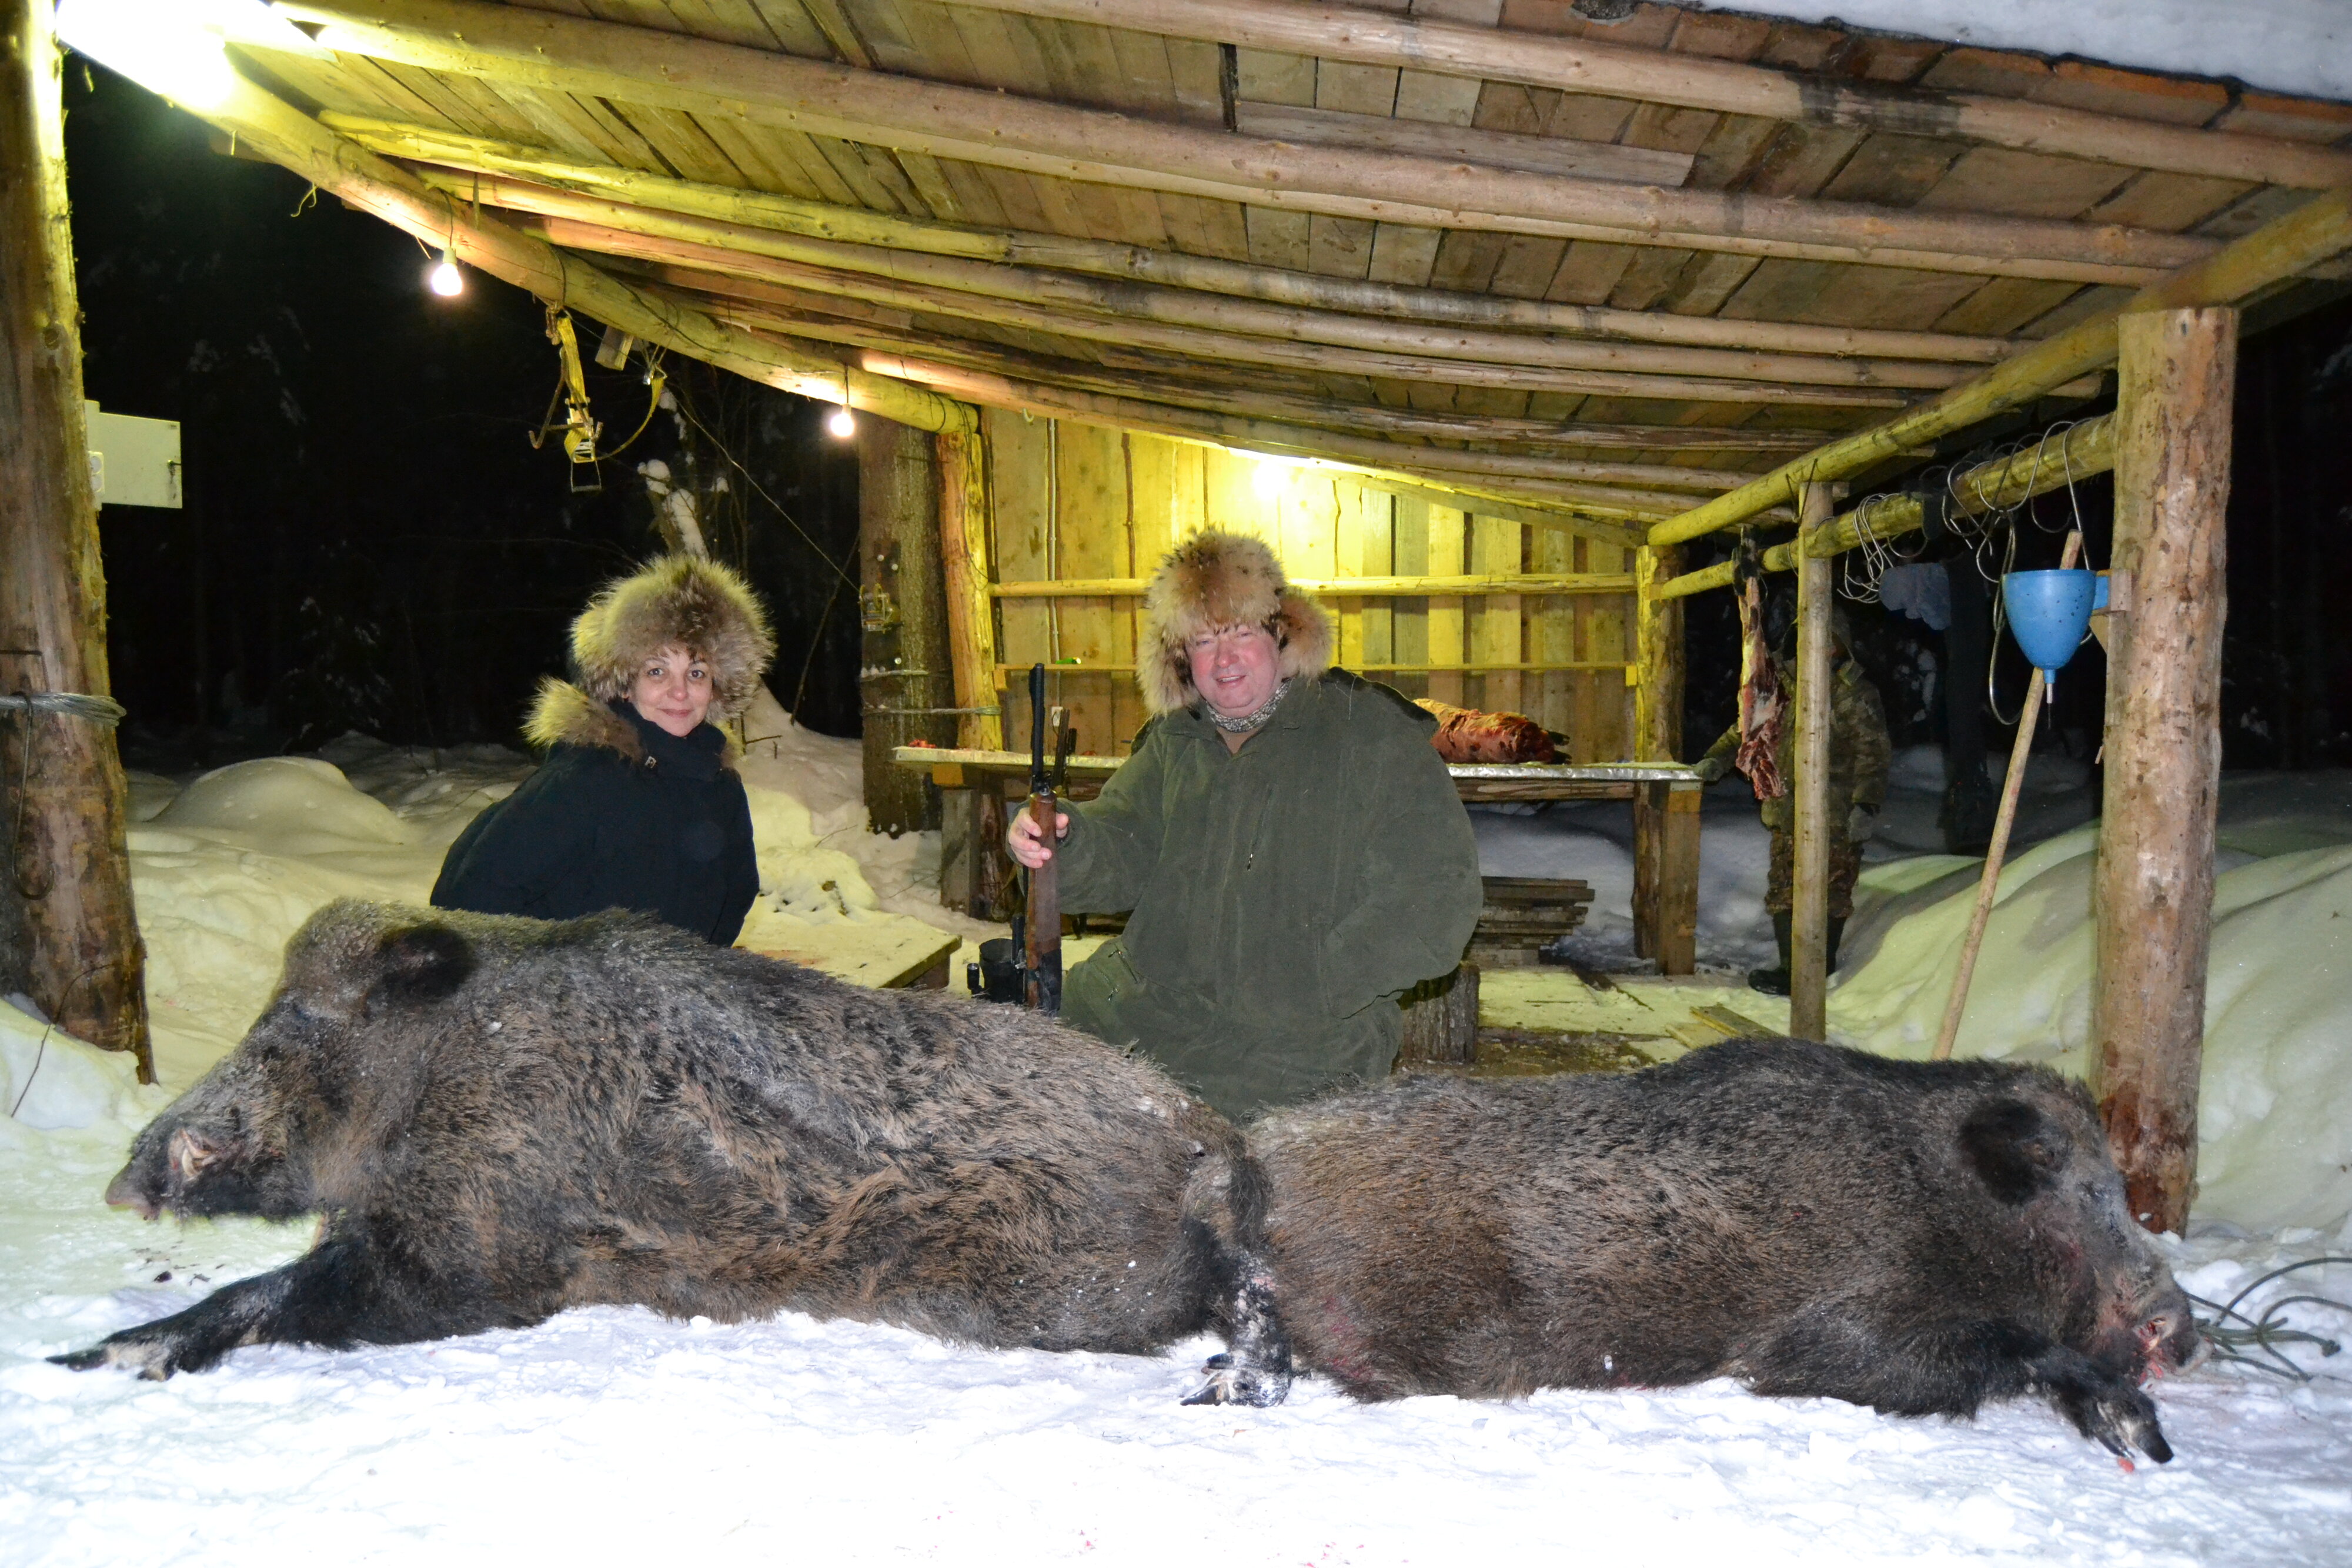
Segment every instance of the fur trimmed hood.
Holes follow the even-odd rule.
[[[1194,636],[1231,626],[1261,626],[1274,636],[1279,648],[1277,670],[1283,679],[1318,676],[1331,666],[1331,622],[1318,606],[1288,585],[1280,564],[1268,546],[1255,538],[1206,529],[1187,538],[1162,561],[1145,590],[1137,681],[1148,708],[1155,716],[1191,706],[1199,695],[1192,679],[1186,644]]]
[[[637,723],[605,701],[600,701],[575,685],[549,677],[542,679],[524,725],[523,735],[530,746],[543,752],[559,743],[612,750],[631,765],[644,762],[646,748]],[[734,741],[728,737],[717,760],[721,768],[733,769],[738,756]]]
[[[762,605],[739,575],[725,566],[687,554],[660,557],[637,573],[605,585],[572,623],[570,653],[574,678],[586,695],[604,704],[628,696],[644,659],[667,645],[684,645],[708,664],[713,683],[712,719],[734,718],[748,706],[774,653],[774,643]]]

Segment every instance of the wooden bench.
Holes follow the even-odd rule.
[[[1540,949],[1580,925],[1594,896],[1591,886],[1581,880],[1504,877],[1484,877],[1485,902],[1467,954],[1471,962],[1487,967],[1529,967],[1539,961]]]
[[[746,949],[823,971],[852,983],[875,988],[947,988],[954,958],[963,938],[928,927],[882,934],[870,927],[855,927],[856,942],[828,941],[826,928],[820,927],[792,946],[772,945],[772,941]]]

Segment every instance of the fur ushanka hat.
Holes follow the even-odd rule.
[[[743,580],[727,566],[678,553],[659,558],[635,575],[611,582],[594,597],[572,626],[571,659],[576,681],[592,696],[607,704],[628,696],[644,659],[665,646],[683,645],[707,664],[713,685],[712,719],[732,718],[748,706],[772,656],[775,645],[763,608]]]
[[[1158,716],[1188,706],[1197,699],[1186,644],[1195,636],[1233,626],[1260,626],[1273,635],[1279,649],[1277,674],[1285,679],[1318,674],[1330,667],[1332,638],[1329,620],[1315,603],[1287,585],[1281,566],[1266,545],[1255,538],[1206,529],[1186,539],[1164,559],[1146,587],[1138,664],[1138,683],[1149,711]]]

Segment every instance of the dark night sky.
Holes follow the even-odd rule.
[[[123,741],[133,766],[171,767],[314,744],[351,727],[406,742],[510,741],[529,691],[542,674],[560,673],[565,625],[595,585],[661,547],[636,462],[650,455],[727,488],[704,497],[714,549],[747,570],[775,613],[780,653],[771,683],[789,706],[806,670],[803,721],[832,733],[856,733],[856,598],[824,558],[855,570],[856,460],[817,428],[823,407],[677,360],[668,367],[689,411],[810,536],[787,524],[699,435],[664,413],[625,456],[604,464],[602,496],[573,496],[556,443],[535,452],[526,438],[545,411],[558,365],[537,300],[476,272],[458,300],[438,299],[422,285],[427,258],[414,240],[271,166],[215,154],[201,124],[116,77],[68,64],[68,147],[89,395],[109,411],[181,421],[188,504],[184,511],[109,507],[102,515],[115,691],[133,714]],[[635,361],[626,374],[589,368],[593,404],[614,444],[645,416],[647,392]],[[583,353],[593,351],[599,329],[582,319]]]
[[[698,479],[718,551],[746,569],[774,611],[781,653],[771,685],[814,728],[845,735],[856,730],[856,606],[832,563],[854,567],[856,463],[817,427],[824,408],[677,360],[670,367],[694,416],[793,517],[792,524],[732,474],[709,440],[664,415],[625,458],[605,464],[603,496],[569,496],[563,459],[526,442],[546,406],[557,366],[536,300],[476,273],[457,302],[429,295],[417,243],[272,167],[215,154],[200,124],[116,78],[69,68],[68,139],[89,394],[109,410],[182,421],[189,505],[182,513],[111,507],[103,516],[115,689],[131,711],[123,743],[132,765],[164,768],[312,745],[351,727],[412,743],[509,740],[531,685],[560,667],[564,626],[592,588],[660,547],[635,462],[652,455]],[[2231,767],[2352,766],[2352,645],[2335,623],[2352,580],[2352,300],[2248,338],[2240,371],[2224,680],[2224,761]],[[1690,745],[1701,747],[1728,717],[1738,667],[1729,596],[1691,601]],[[1900,676],[1941,640],[1865,605],[1854,616],[1903,743],[1937,738],[1937,727]],[[2088,648],[2064,680],[2049,744],[2088,751],[2098,729],[2099,657]],[[646,393],[632,372],[589,371],[596,412],[615,441],[644,415]],[[2094,562],[2104,562],[2109,500],[2104,478],[2081,487]],[[2019,566],[2055,565],[2056,533],[2024,535]],[[2007,647],[2001,688],[2013,704],[2025,670]],[[2049,528],[2067,515],[2063,492],[2035,503]]]

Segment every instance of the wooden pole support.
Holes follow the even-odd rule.
[[[1678,976],[1695,973],[1702,789],[1695,783],[1644,782],[1634,787],[1635,835],[1634,900],[1636,955],[1655,959],[1662,975]]]
[[[2094,892],[2096,967],[2093,1009],[2095,1090],[2133,1215],[2150,1230],[2182,1231],[2194,1187],[2202,1031],[2210,929],[2220,743],[2220,672],[2225,610],[2225,507],[2228,500],[2238,315],[2229,308],[2187,308],[2126,315],[2121,324],[2114,571],[2133,578],[2133,614],[2110,617],[2104,800]]]
[[[1832,618],[1835,569],[1833,563],[1807,550],[1799,553],[1796,736],[1793,782],[1794,831],[1791,914],[1790,1035],[1798,1039],[1826,1040],[1827,919],[1829,830],[1826,813],[1832,719]],[[1801,491],[1801,541],[1829,524],[1833,514],[1832,488],[1825,484],[1807,484]]]
[[[949,635],[956,706],[969,708],[999,705],[995,687],[996,642],[987,548],[987,499],[984,441],[976,418],[971,431],[942,432],[934,436],[940,487],[940,550],[944,563]],[[970,748],[992,750],[1003,748],[1002,714],[959,714],[959,745]]]
[[[863,634],[860,681],[866,800],[871,829],[892,835],[939,826],[935,798],[924,775],[892,765],[894,749],[917,738],[944,745],[957,737],[952,716],[936,711],[952,706],[947,605],[940,545],[940,491],[931,435],[870,415],[858,422],[861,617]]]
[[[1695,970],[1701,791],[1657,783],[1638,787],[1633,800],[1635,841],[1633,905],[1637,955],[1656,959],[1664,975],[1685,975]],[[1634,755],[1641,761],[1675,761],[1681,749],[1685,681],[1684,614],[1680,601],[1656,599],[1653,591],[1679,571],[1682,552],[1675,547],[1637,550],[1634,579],[1640,590],[1636,631]]]
[[[1635,758],[1643,761],[1677,761],[1683,742],[1685,656],[1683,605],[1677,601],[1657,599],[1655,590],[1679,574],[1684,552],[1671,547],[1641,549],[1636,552],[1634,580],[1639,596],[1636,630],[1638,672],[1635,702]]]
[[[0,691],[109,695],[105,589],[89,465],[79,319],[62,138],[61,55],[52,35],[49,0],[0,0]],[[63,1029],[100,1047],[133,1052],[141,1082],[154,1082],[143,982],[144,953],[133,910],[126,842],[127,793],[112,730],[85,716],[30,711],[0,723],[0,841],[7,844],[0,883],[0,979],[25,989]]]

